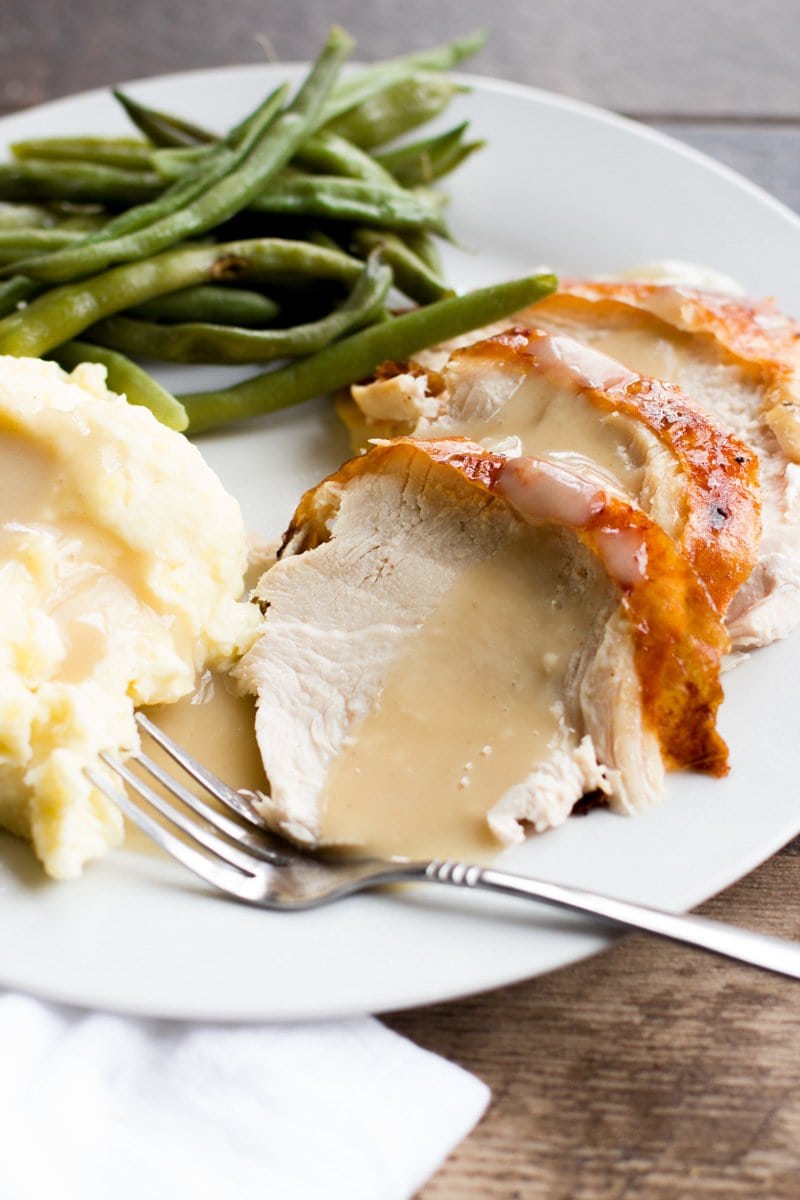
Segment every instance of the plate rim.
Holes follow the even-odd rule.
[[[454,70],[444,73],[473,90],[486,90],[515,97],[522,100],[530,99],[593,119],[601,123],[624,129],[636,136],[670,148],[689,160],[709,168],[735,185],[749,191],[796,225],[800,233],[800,215],[758,183],[704,151],[690,145],[676,136],[649,124],[645,114],[640,120],[592,102],[536,86],[487,74]],[[309,61],[291,59],[258,63],[224,64],[135,77],[70,93],[0,114],[0,131],[5,123],[25,116],[99,98],[108,98],[112,88],[123,90],[156,85],[170,86],[183,80],[200,80],[207,76],[271,73],[281,71],[298,74],[308,69]],[[345,65],[345,72],[370,64],[356,58]]]

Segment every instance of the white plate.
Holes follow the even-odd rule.
[[[75,884],[48,883],[25,846],[5,836],[0,843],[0,982],[60,1000],[131,1012],[183,1018],[278,1019],[344,1015],[431,1003],[533,976],[597,951],[609,940],[595,925],[522,903],[428,889],[387,896],[359,897],[320,912],[282,916],[247,909],[210,894],[183,871],[156,857],[122,850],[90,868]],[[736,277],[754,294],[772,294],[789,310],[800,314],[800,222],[788,210],[725,168],[653,132],[584,105],[528,89],[472,77],[473,93],[458,98],[447,120],[469,117],[489,145],[452,179],[451,225],[469,251],[448,255],[449,276],[461,288],[520,273],[544,262],[564,273],[595,273],[658,258],[694,259]],[[675,909],[693,906],[766,858],[800,830],[800,807],[796,795],[796,719],[792,701],[800,668],[800,641],[796,638],[757,655],[729,677],[721,725],[732,749],[732,774],[721,782],[690,776],[673,777],[663,806],[632,820],[596,811],[505,856],[507,867]],[[300,493],[346,456],[345,438],[321,402],[250,429],[203,440],[203,451],[242,504],[248,525],[269,536],[282,530]],[[249,67],[186,74],[130,85],[135,96],[218,128],[229,124],[293,68]],[[0,144],[32,135],[122,131],[124,126],[109,95],[97,91],[0,121]],[[183,370],[162,377],[185,390],[200,385]],[[225,373],[203,368],[203,381]]]

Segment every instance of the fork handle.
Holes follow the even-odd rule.
[[[435,861],[426,865],[425,876],[429,881],[461,887],[474,888],[530,899],[594,916],[613,924],[642,931],[800,980],[800,944],[768,935],[731,926],[699,916],[675,914],[581,889],[529,878],[493,869],[452,862]]]

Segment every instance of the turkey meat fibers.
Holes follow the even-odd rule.
[[[301,499],[276,565],[263,575],[256,592],[265,612],[264,632],[236,668],[242,685],[258,696],[256,732],[271,790],[261,807],[270,824],[300,843],[351,845],[394,856],[483,853],[563,822],[581,796],[597,791],[618,812],[635,812],[661,797],[665,767],[725,773],[728,753],[715,728],[721,657],[728,644],[718,613],[691,566],[667,535],[638,508],[598,482],[543,460],[495,455],[467,440],[396,439],[352,460]]]

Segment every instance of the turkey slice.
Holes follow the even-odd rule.
[[[457,350],[435,371],[419,365],[394,370],[386,366],[374,381],[352,388],[352,404],[340,403],[340,411],[358,440],[393,427],[418,438],[470,436],[489,448],[547,457],[590,474],[602,473],[606,482],[634,500],[677,541],[697,570],[722,613],[752,570],[757,557],[760,528],[756,456],[742,440],[728,433],[677,387],[641,375],[569,336],[515,327]]]
[[[768,302],[757,304],[734,297],[683,286],[618,281],[598,282],[570,282],[551,300],[528,310],[527,320],[554,333],[571,335],[623,362],[633,370],[675,383],[755,450],[758,456],[763,532],[756,569],[733,600],[728,615],[728,626],[735,648],[755,648],[787,635],[800,621],[800,335],[800,326]]]
[[[431,442],[403,439],[377,446],[307,493],[299,505],[277,564],[262,577],[257,593],[266,613],[265,632],[236,668],[241,683],[258,697],[256,731],[271,790],[262,810],[272,825],[302,843],[356,843],[384,854],[456,853],[478,829],[490,830],[495,844],[522,839],[525,826],[543,829],[562,823],[582,795],[599,790],[616,811],[633,812],[654,802],[662,794],[665,765],[724,774],[728,753],[713,724],[721,695],[718,667],[728,639],[705,589],[673,543],[643,512],[604,486],[554,464],[523,456],[509,459],[461,438]]]

